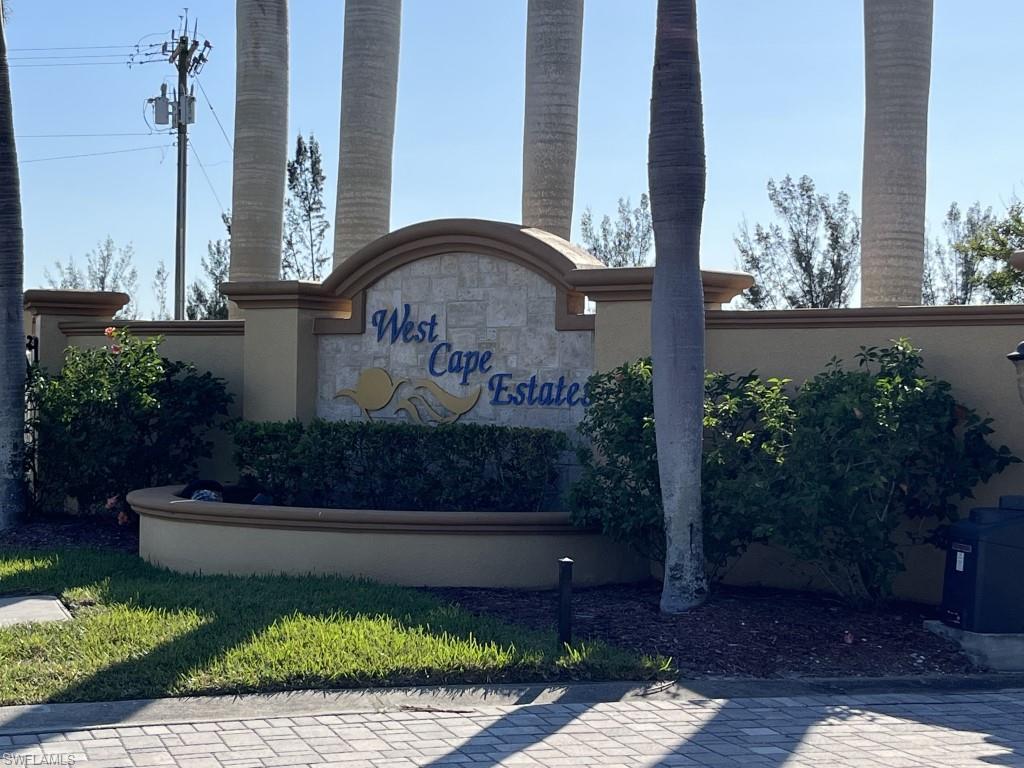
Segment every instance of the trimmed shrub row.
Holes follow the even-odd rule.
[[[569,446],[565,434],[553,430],[468,424],[430,426],[375,422],[332,422],[316,420],[307,425],[297,422],[241,422],[235,428],[236,461],[242,480],[270,492],[279,504],[336,508],[453,511],[534,511],[557,506],[558,461]]]

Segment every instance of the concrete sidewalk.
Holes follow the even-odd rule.
[[[860,681],[710,681],[652,686],[596,684],[561,687],[512,686],[325,692],[0,708],[0,765],[77,765],[106,768],[164,765],[203,768],[262,768],[272,766],[481,766],[529,765],[552,766],[911,766],[1024,765],[1024,681],[1008,677],[973,677],[964,679]],[[971,684],[976,690],[948,690]]]

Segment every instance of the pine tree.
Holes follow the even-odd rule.
[[[586,248],[597,258],[610,267],[631,267],[648,265],[653,241],[653,232],[648,194],[642,193],[638,207],[633,208],[629,198],[619,198],[617,218],[614,224],[608,215],[603,216],[598,229],[595,229],[593,214],[589,207],[584,211],[580,222],[582,239]]]
[[[230,263],[231,231],[231,221],[230,214],[225,214],[222,218],[227,231],[227,238],[208,242],[208,253],[200,260],[204,278],[192,282],[189,287],[186,305],[186,315],[189,320],[219,320],[228,318],[228,306],[226,297],[219,290],[219,285],[227,281]]]
[[[128,294],[129,302],[117,315],[117,319],[136,319],[138,312],[136,297],[138,286],[138,274],[134,264],[134,250],[131,244],[118,248],[110,235],[86,255],[86,265],[84,270],[78,267],[71,256],[66,263],[55,262],[56,277],[47,269],[43,273],[50,287],[56,289],[102,291],[119,291]]]
[[[170,319],[170,314],[168,310],[169,277],[169,273],[164,262],[160,261],[155,272],[152,284],[156,305],[156,309],[152,316],[152,320],[166,320]]]
[[[323,197],[325,176],[322,170],[321,152],[317,141],[311,133],[307,142],[300,133],[296,141],[295,157],[287,164],[287,185],[288,193],[285,206],[285,218],[282,263],[282,275],[284,279],[321,281],[325,275],[325,269],[330,257],[325,248],[326,234],[330,224],[326,221]]]

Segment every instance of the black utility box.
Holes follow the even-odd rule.
[[[946,624],[968,631],[982,633],[1024,633],[1024,496],[1003,496],[998,508],[974,508],[968,518],[953,524],[948,531],[947,549],[941,617]]]

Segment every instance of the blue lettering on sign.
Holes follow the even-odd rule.
[[[446,369],[442,368],[438,369],[436,366],[436,360],[438,353],[444,349],[450,350],[452,346],[449,342],[441,342],[435,346],[429,358],[428,365],[428,369],[430,374],[435,377],[442,376],[446,373]]]
[[[372,314],[371,322],[377,333],[377,341],[390,344],[427,342],[435,344],[428,358],[427,366],[430,376],[440,377],[450,374],[458,374],[460,385],[468,385],[473,374],[490,374],[487,385],[493,405],[537,406],[548,407],[588,405],[590,400],[585,396],[583,386],[577,382],[567,382],[563,375],[556,381],[539,381],[537,375],[532,375],[528,380],[513,383],[509,372],[491,372],[493,368],[493,354],[491,350],[458,350],[449,341],[438,341],[437,328],[437,314],[432,314],[429,320],[416,322],[411,319],[412,309],[407,302],[401,309],[379,309]]]
[[[371,320],[373,327],[377,329],[377,342],[383,341],[386,333],[389,337],[389,343],[394,344],[400,339],[405,343],[426,341],[433,342],[437,340],[436,328],[437,324],[437,315],[433,314],[430,320],[415,323],[409,319],[411,312],[411,306],[407,303],[403,305],[401,320],[397,308],[388,313],[387,309],[380,309],[373,313]]]

